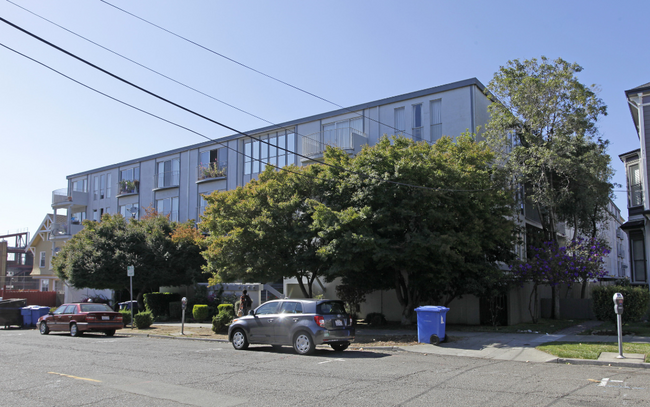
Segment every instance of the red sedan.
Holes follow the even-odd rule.
[[[123,322],[121,314],[112,310],[108,305],[100,303],[71,303],[62,305],[52,312],[39,318],[38,322],[39,330],[42,335],[46,335],[51,331],[69,331],[72,336],[76,337],[82,335],[85,331],[99,332],[103,332],[108,336],[113,336],[117,329],[123,328]]]

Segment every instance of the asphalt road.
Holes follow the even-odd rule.
[[[288,406],[553,406],[648,406],[650,402],[650,369],[642,369],[498,361],[485,359],[420,354],[401,351],[348,351],[337,353],[326,347],[318,348],[314,356],[298,356],[288,347],[275,351],[269,346],[253,346],[247,351],[235,351],[229,343],[119,336],[111,338],[100,335],[87,334],[77,339],[65,334],[40,335],[36,330],[0,329],[0,406],[235,406],[239,405]]]

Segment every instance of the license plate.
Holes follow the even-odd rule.
[[[108,316],[102,316],[102,320],[110,320],[110,317]]]
[[[337,326],[341,326],[345,325],[343,323],[343,321],[339,320],[335,320],[335,325]]]

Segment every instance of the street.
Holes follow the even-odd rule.
[[[247,351],[235,351],[229,343],[208,341],[119,336],[112,337],[90,334],[75,338],[59,333],[42,336],[35,330],[0,329],[0,406],[226,406],[249,405],[280,406],[308,405],[321,406],[349,405],[354,406],[577,406],[646,406],[650,397],[650,369],[512,362],[383,350],[334,352],[328,347],[319,347],[314,356],[297,356],[289,346],[276,351],[269,346],[253,346]]]

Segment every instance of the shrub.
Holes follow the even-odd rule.
[[[234,305],[232,304],[221,304],[216,308],[218,309],[218,313],[217,315],[225,312],[230,314],[233,318],[235,316]]]
[[[639,321],[648,311],[648,306],[650,302],[650,294],[648,290],[640,287],[624,286],[601,286],[593,289],[592,293],[594,313],[598,320],[616,322],[616,315],[614,311],[613,295],[619,291],[624,297],[624,310],[622,316],[622,323]]]
[[[179,301],[173,301],[169,303],[169,313],[170,319],[179,320],[181,319],[182,315],[182,303]]]
[[[131,311],[129,310],[121,310],[119,311],[122,317],[123,323],[125,326],[131,323]]]
[[[377,326],[382,325],[386,325],[387,323],[385,316],[381,313],[373,312],[366,315],[365,322],[370,325]]]
[[[176,293],[162,293],[156,292],[154,293],[150,293],[144,294],[144,300],[145,306],[147,311],[151,312],[154,317],[169,316],[169,302],[180,301],[180,294]]]
[[[134,319],[135,325],[138,329],[144,329],[148,328],[152,325],[153,321],[153,317],[150,311],[144,311],[138,313],[134,315]]]
[[[234,316],[229,310],[225,309],[217,315],[213,317],[212,322],[212,328],[213,332],[218,333],[220,332],[227,326],[232,322]]]
[[[209,309],[208,305],[202,304],[197,304],[193,306],[192,314],[194,319],[200,322],[205,321],[209,316]]]

